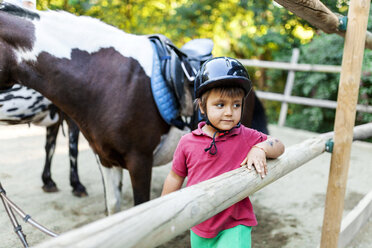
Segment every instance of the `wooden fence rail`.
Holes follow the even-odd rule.
[[[239,168],[209,180],[156,199],[125,211],[92,223],[40,244],[35,248],[82,247],[111,247],[155,247],[182,233],[197,224],[209,218],[285,175],[324,152],[325,148],[325,142],[334,135],[328,133],[306,140],[299,144],[287,148],[285,153],[277,159],[268,161],[268,168],[270,172],[264,179],[260,178],[255,171],[250,171],[245,168]],[[355,139],[364,138],[372,135],[372,123],[359,126],[354,128]]]
[[[367,223],[369,219],[372,215],[372,189],[358,204],[342,221],[338,245],[339,248],[344,248],[348,246],[348,245],[358,233],[359,230]]]
[[[257,67],[271,69],[275,69],[286,70],[291,71],[291,70],[295,71],[314,72],[335,73],[340,73],[341,71],[341,66],[331,65],[306,64],[301,64],[284,62],[266,61],[259,60],[243,59],[239,59],[240,62],[245,66],[253,67]]]
[[[276,93],[259,91],[255,91],[258,97],[262,99],[272,100],[277,101],[291,103],[305,105],[309,106],[327,108],[336,109],[337,105],[337,102],[335,101],[319,99],[308,98],[295,96],[284,96],[286,95]],[[356,110],[362,112],[368,113],[372,113],[372,106],[366,105],[362,105],[358,104],[356,107]]]

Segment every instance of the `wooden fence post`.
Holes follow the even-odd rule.
[[[289,70],[287,78],[284,93],[284,97],[286,98],[290,96],[293,88],[295,76],[295,71],[293,70]],[[280,126],[284,126],[285,124],[288,108],[288,104],[287,102],[283,102],[281,105],[281,107],[278,125]],[[294,65],[298,63],[299,55],[299,50],[298,48],[294,48],[292,52],[291,63],[291,65]]]
[[[328,248],[336,248],[338,244],[339,235],[344,205],[344,201],[350,157],[350,153],[353,136],[352,132],[355,120],[356,110],[363,57],[365,45],[365,39],[370,5],[370,1],[360,0],[351,0],[349,9],[347,29],[345,39],[344,50],[340,80],[334,130],[334,149],[332,154],[325,207],[322,231],[321,240],[321,247]]]

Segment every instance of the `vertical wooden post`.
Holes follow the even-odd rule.
[[[293,88],[295,76],[295,71],[293,70],[289,70],[287,78],[284,93],[284,97],[285,99],[290,96]],[[283,102],[281,105],[281,107],[278,125],[280,126],[284,126],[286,119],[288,108],[288,104],[287,102]],[[298,62],[299,54],[299,50],[298,48],[294,48],[292,52],[291,63],[291,65],[296,65]]]
[[[351,0],[349,9],[347,29],[345,38],[344,51],[342,63],[342,68],[340,80],[334,129],[334,149],[332,155],[325,206],[321,240],[321,248],[337,248],[343,210],[346,185],[349,166],[351,145],[353,137],[352,132],[355,120],[356,110],[363,57],[367,24],[370,5],[370,1],[362,0]]]

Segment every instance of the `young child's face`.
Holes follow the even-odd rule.
[[[226,96],[222,96],[220,91],[215,90],[211,90],[211,91],[207,99],[206,106],[207,113],[209,121],[216,127],[221,130],[229,130],[236,126],[239,122],[241,118],[242,96],[232,97]]]

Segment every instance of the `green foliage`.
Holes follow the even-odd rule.
[[[338,87],[340,78],[340,74],[331,73],[297,72],[293,91],[293,95],[318,99],[337,100]],[[343,51],[344,39],[336,35],[322,34],[314,38],[312,42],[301,47],[301,54],[299,63],[310,64],[318,64],[341,65]],[[335,114],[335,110],[331,109],[309,107],[298,105],[291,105],[289,109],[290,114],[287,119],[287,126],[319,132],[324,132],[333,130]],[[360,87],[359,104],[367,104],[372,105],[372,54],[370,50],[365,50],[364,63],[362,77]],[[372,121],[372,115],[364,113],[357,113],[356,124],[366,123]]]

